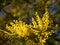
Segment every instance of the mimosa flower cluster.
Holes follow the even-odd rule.
[[[47,9],[46,10],[42,18],[41,19],[36,11],[35,16],[35,18],[32,17],[32,23],[30,24],[29,25],[24,22],[20,20],[13,20],[13,22],[10,22],[10,25],[12,26],[6,25],[6,29],[12,33],[13,34],[18,36],[19,37],[26,37],[24,38],[28,37],[29,39],[30,33],[32,33],[37,36],[37,37],[39,41],[39,43],[37,44],[44,45],[44,43],[46,43],[47,38],[48,40],[49,35],[50,35],[55,31],[52,29],[51,28],[53,24],[53,23],[52,19],[49,17],[49,13]]]
[[[11,26],[6,25],[6,29],[8,29],[12,34],[17,35],[19,36],[17,37],[21,37],[28,36],[29,35],[28,30],[28,25],[21,21],[15,20],[12,21],[14,22],[10,22]]]

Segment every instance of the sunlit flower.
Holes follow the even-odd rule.
[[[14,22],[10,22],[10,24],[13,26],[10,26],[6,25],[6,29],[7,29],[14,34],[18,35],[18,37],[23,37],[29,35],[28,32],[28,27],[27,26],[29,25],[24,25],[26,24],[21,21],[14,20]]]

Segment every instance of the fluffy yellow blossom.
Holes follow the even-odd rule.
[[[30,35],[28,33],[28,25],[24,23],[21,21],[14,20],[13,22],[10,22],[11,26],[7,25],[6,24],[6,29],[7,29],[14,34],[18,35],[18,37],[22,37]]]
[[[34,25],[30,25],[31,31],[32,32],[36,35],[37,35],[39,39],[39,43],[42,45],[45,45],[43,44],[47,42],[45,41],[49,38],[47,37],[53,33],[53,31],[51,29],[49,33],[48,27],[49,29],[52,24],[54,22],[50,19],[48,10],[46,9],[45,13],[44,13],[42,18],[41,19],[36,11],[35,16],[37,17],[33,18],[32,19],[32,24]]]

